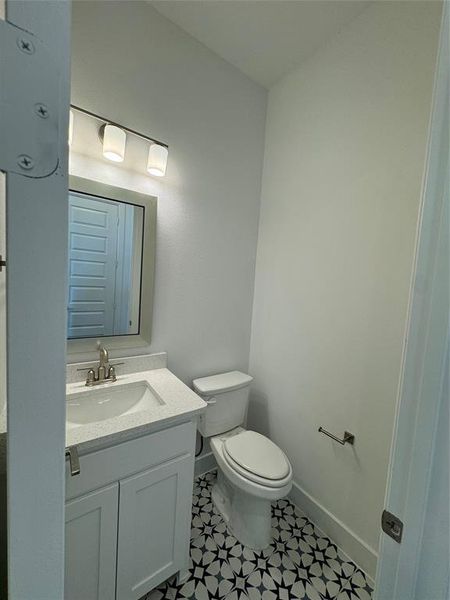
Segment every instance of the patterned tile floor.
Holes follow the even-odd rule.
[[[265,551],[257,552],[241,545],[227,530],[225,523],[214,507],[211,500],[211,489],[216,477],[215,471],[195,479],[194,487],[189,579],[177,587],[174,577],[146,596],[143,600],[307,600],[370,600],[372,589],[364,573],[341,552],[334,543],[319,530],[287,500],[281,500],[274,504],[272,510],[273,542]]]

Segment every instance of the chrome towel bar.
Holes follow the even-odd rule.
[[[355,436],[349,432],[347,431],[344,432],[344,437],[345,438],[341,439],[324,429],[320,426],[318,430],[321,434],[322,433],[342,445],[349,443],[350,445],[354,445],[355,440]]]

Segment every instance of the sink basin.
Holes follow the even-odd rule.
[[[165,404],[163,400],[157,395],[145,381],[126,384],[113,383],[99,389],[93,388],[70,394],[66,398],[66,421],[73,425],[79,425],[103,421],[108,419],[151,409]]]

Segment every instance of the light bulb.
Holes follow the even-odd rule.
[[[126,134],[124,130],[114,125],[106,124],[103,129],[103,157],[114,162],[123,162],[125,154]]]
[[[168,154],[168,147],[154,143],[150,145],[148,156],[147,170],[150,175],[156,176],[160,177],[165,175],[166,171]]]

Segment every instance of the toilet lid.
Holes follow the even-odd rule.
[[[289,473],[290,469],[288,459],[279,447],[266,437],[254,431],[245,431],[225,440],[224,445],[225,451],[232,460],[247,471],[265,479],[272,480],[277,480],[285,478]]]

